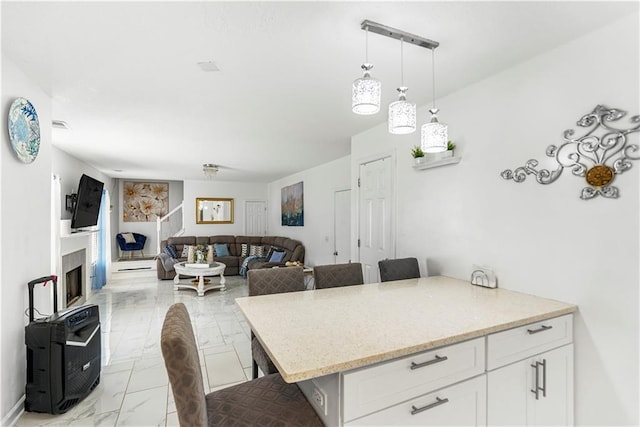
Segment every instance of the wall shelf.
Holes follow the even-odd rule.
[[[461,161],[461,157],[449,157],[443,159],[421,162],[423,163],[414,164],[413,168],[416,170],[423,170],[437,167],[459,163]]]

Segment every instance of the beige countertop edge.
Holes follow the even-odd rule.
[[[351,361],[337,364],[320,368],[292,373],[287,373],[275,360],[274,363],[284,379],[287,383],[294,383],[331,374],[337,373],[370,365],[376,363],[448,345],[454,344],[490,334],[503,331],[528,324],[557,317],[568,314],[574,313],[579,309],[575,304],[564,308],[547,312],[542,314],[525,317],[509,322],[477,330],[423,343],[421,344],[385,353],[374,355]]]

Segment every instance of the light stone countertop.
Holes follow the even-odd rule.
[[[575,312],[578,306],[503,289],[490,289],[471,285],[466,281],[439,276],[392,282],[250,297],[237,298],[236,302],[257,337],[286,381],[291,383],[351,369],[462,341],[534,322]]]

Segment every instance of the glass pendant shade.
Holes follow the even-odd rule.
[[[408,134],[414,132],[416,129],[416,104],[406,101],[406,97],[405,92],[409,89],[405,87],[401,87],[397,89],[400,94],[399,100],[389,104],[388,117],[388,129],[391,134]]]
[[[448,127],[446,124],[438,122],[437,115],[438,109],[431,109],[429,110],[432,115],[430,122],[425,124],[421,128],[421,147],[424,153],[435,153],[447,151],[448,133]]]
[[[377,113],[380,109],[381,87],[381,82],[375,79],[370,76],[370,71],[373,65],[369,64],[363,64],[361,68],[364,70],[364,74],[362,78],[357,79],[353,82],[352,89],[352,111],[357,114],[364,115],[369,115]]]

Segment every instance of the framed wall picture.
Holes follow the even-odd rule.
[[[125,181],[123,184],[123,222],[155,222],[158,217],[162,217],[168,213],[169,197],[169,184],[160,182],[147,182]]]
[[[234,221],[234,198],[196,198],[196,224],[232,224]]]
[[[281,188],[281,220],[283,226],[304,226],[304,215],[303,182],[301,182]]]

